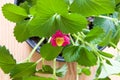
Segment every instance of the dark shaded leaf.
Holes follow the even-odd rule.
[[[115,0],[115,3],[118,4],[120,3],[120,0]]]
[[[28,2],[30,6],[32,6],[36,5],[37,0],[24,0]]]
[[[79,65],[88,66],[92,66],[97,64],[97,57],[93,54],[95,53],[93,53],[84,47],[81,47],[79,54],[80,54],[79,59],[77,61]]]
[[[21,3],[19,6],[25,9],[28,14],[29,14],[29,10],[31,6],[29,4],[26,0],[25,2]]]
[[[19,78],[15,78],[11,80],[23,80],[23,78],[21,77]]]
[[[51,66],[47,65],[43,65],[42,68],[42,72],[49,73],[53,74],[51,73],[53,73],[53,68]]]

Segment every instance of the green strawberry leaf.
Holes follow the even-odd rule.
[[[49,65],[42,65],[42,69],[38,70],[37,73],[49,74],[53,74],[53,68]]]
[[[83,15],[89,17],[87,16],[98,15],[102,14],[113,13],[114,12],[115,2],[114,0],[73,0],[75,1],[71,4],[70,8],[71,12],[74,12],[79,13]]]
[[[37,0],[24,0],[27,1],[29,4],[29,6],[33,6],[36,5]]]
[[[24,77],[23,80],[54,80],[56,79],[50,78],[42,77],[34,76],[30,76],[28,77]]]
[[[119,43],[120,37],[120,25],[118,26],[116,26],[116,31],[112,38],[111,42],[117,45],[118,41]]]
[[[47,73],[51,73],[52,75],[53,71],[53,68],[51,66],[47,65],[43,65],[42,68],[42,72]]]
[[[62,67],[57,69],[56,71],[56,75],[59,77],[64,77],[65,76],[68,69],[67,65],[63,65]]]
[[[60,18],[60,15],[57,19],[58,25],[59,28],[57,29],[59,29],[65,33],[74,33],[82,31],[83,28],[86,28],[87,24],[86,18],[78,14],[71,13],[71,14],[61,16]]]
[[[43,68],[36,72],[38,73],[49,74],[53,74],[53,68],[51,66],[47,65],[43,65],[42,67]],[[63,65],[62,67],[56,69],[56,76],[60,77],[64,77],[67,71],[67,65]]]
[[[11,80],[23,80],[23,78],[21,77],[19,78],[15,78]]]
[[[2,8],[3,16],[4,14],[5,18],[11,21],[16,22],[23,21],[27,16],[28,18],[28,15],[25,9],[13,4],[8,3],[10,4],[5,4]]]
[[[115,0],[116,4],[119,4],[120,2],[120,0]]]
[[[103,56],[104,56],[108,58],[112,58],[115,57],[111,54],[106,52],[100,51],[98,52]]]
[[[112,37],[112,31],[109,31],[109,33],[105,35],[103,39],[99,44],[99,46],[105,46],[109,45],[110,42]]]
[[[79,53],[80,51],[80,47],[78,46],[70,46],[66,47],[63,51],[62,57],[63,56],[65,60],[65,61],[70,62],[72,62],[77,61],[80,55]]]
[[[25,2],[21,3],[19,6],[25,9],[28,14],[29,14],[29,10],[31,6],[29,4],[26,0]]]
[[[106,33],[107,34],[110,32],[108,31],[112,31],[112,35],[115,34],[116,30],[116,28],[113,22],[114,21],[112,21],[108,19],[96,17],[96,19],[95,17],[93,24],[94,22],[94,27],[97,26],[101,27]]]
[[[83,73],[88,76],[91,74],[90,68],[89,68],[85,67],[87,68],[82,68],[82,73]]]
[[[108,77],[104,78],[98,78],[100,79],[97,78],[93,80],[112,80]]]
[[[88,66],[92,66],[97,64],[97,58],[94,53],[90,51],[84,47],[81,47],[80,52],[79,50],[79,55],[80,55],[78,60],[77,61],[79,65]]]
[[[99,75],[100,75],[102,68],[102,62],[101,64],[99,59],[98,61],[98,64],[97,69],[95,75],[95,80],[97,80]]]
[[[4,47],[0,47],[0,67],[5,73],[9,73],[14,67],[16,65],[16,61],[15,60],[8,50],[3,46]]]
[[[74,13],[69,14],[68,11],[68,7],[64,0],[43,0],[45,1],[41,0],[38,0],[37,5],[35,8],[34,6],[35,9],[33,9],[32,9],[34,14],[35,10],[36,9],[37,13],[34,16],[30,23],[29,27],[31,31],[29,32],[33,33],[34,36],[38,36],[42,37],[51,36],[54,32],[55,34],[56,30],[60,30],[65,33],[73,33],[81,31],[84,27],[85,29],[87,25],[87,21],[86,18],[82,16],[79,14],[72,14]],[[32,14],[32,11],[31,12]]]
[[[58,56],[62,50],[62,47],[54,47],[49,43],[45,44],[40,48],[40,53],[42,57],[43,58],[47,60],[52,60]]]
[[[10,74],[11,78],[14,78],[12,79],[16,78],[20,78],[25,76],[29,76],[35,73],[36,71],[36,63],[30,62],[26,62],[28,63],[22,63],[18,64],[11,70]]]
[[[14,29],[14,36],[15,36],[17,41],[20,42],[22,42],[26,40],[31,36],[30,32],[28,28],[29,26],[28,27],[29,21],[27,19],[26,21],[22,21],[17,23]]]
[[[103,28],[103,29],[106,33],[104,37],[102,42],[98,44],[101,46],[104,46],[109,45],[110,41],[115,44],[117,44],[119,42],[120,36],[120,26],[118,25],[119,26],[115,26],[115,24],[110,20],[102,18],[95,18],[94,22],[94,26],[98,26],[102,28]],[[114,15],[113,14],[113,16],[114,16]]]
[[[90,32],[86,35],[85,40],[89,42],[90,42],[100,37],[101,37],[102,34],[104,34],[104,32],[102,28],[98,27],[94,27],[91,31],[90,29]],[[97,33],[97,34],[96,35],[96,33]]]

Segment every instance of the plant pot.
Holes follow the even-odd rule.
[[[26,42],[33,48],[37,45],[37,43],[40,39],[37,37],[31,37],[33,38],[29,38]],[[58,61],[64,62],[65,61],[63,57],[62,58],[62,54],[61,54],[55,59]],[[26,1],[24,0],[14,0],[14,3],[18,5],[22,2]],[[89,29],[90,29],[94,28],[92,27],[93,25],[91,21],[88,25],[89,25]],[[40,47],[43,45],[40,45],[37,49],[36,51],[39,53],[40,53]],[[102,47],[98,46],[99,51],[100,50],[102,50],[106,47]],[[46,40],[44,40],[42,44],[45,44],[46,42]]]

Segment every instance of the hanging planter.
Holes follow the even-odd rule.
[[[14,79],[26,80],[27,75],[27,79],[32,78],[44,80],[53,80],[58,78],[56,77],[61,77],[65,75],[67,68],[65,65],[63,67],[56,69],[56,60],[61,61],[72,62],[76,62],[77,64],[77,75],[80,75],[82,73],[87,74],[85,75],[90,75],[90,67],[97,65],[98,66],[95,77],[95,80],[104,79],[109,79],[108,76],[114,74],[119,74],[120,72],[120,62],[116,60],[113,59],[114,55],[110,53],[104,52],[102,50],[106,46],[110,47],[117,48],[118,51],[120,51],[116,46],[119,41],[120,37],[119,16],[119,1],[113,0],[100,1],[76,0],[25,0],[27,1],[21,0],[19,0],[14,2],[18,5],[12,4],[5,4],[2,8],[3,13],[4,15],[8,20],[16,23],[16,25],[14,29],[14,35],[19,43],[27,40],[27,42],[33,49],[28,57],[25,62],[18,64],[16,64],[15,60],[11,57],[9,57],[12,61],[11,67],[7,72],[3,65],[1,66],[4,72],[9,73],[10,73],[11,78]],[[29,62],[32,56],[37,49],[38,53],[39,51],[42,58],[37,61],[38,62],[33,63]],[[37,73],[46,73],[53,74],[53,78],[48,79],[46,78],[34,76],[30,75]],[[50,66],[44,64],[44,60],[50,61],[53,60],[53,68]],[[36,67],[36,65],[41,61],[43,62],[42,69],[38,70],[37,72]],[[28,67],[24,72],[26,73],[24,74],[20,74],[22,70],[21,66],[25,67],[24,68]],[[1,52],[6,51],[6,47],[1,47]],[[3,60],[0,57],[0,61],[5,61]],[[7,55],[8,55],[11,56],[10,55],[7,51]],[[78,80],[78,76],[77,77],[76,79]],[[106,3],[108,4],[103,4]],[[95,6],[90,6],[93,5]],[[83,66],[85,67],[80,67]],[[17,71],[19,72],[14,72]]]

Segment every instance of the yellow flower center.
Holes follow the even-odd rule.
[[[62,46],[62,45],[64,42],[64,38],[58,37],[57,37],[55,41],[56,41],[57,46]]]

